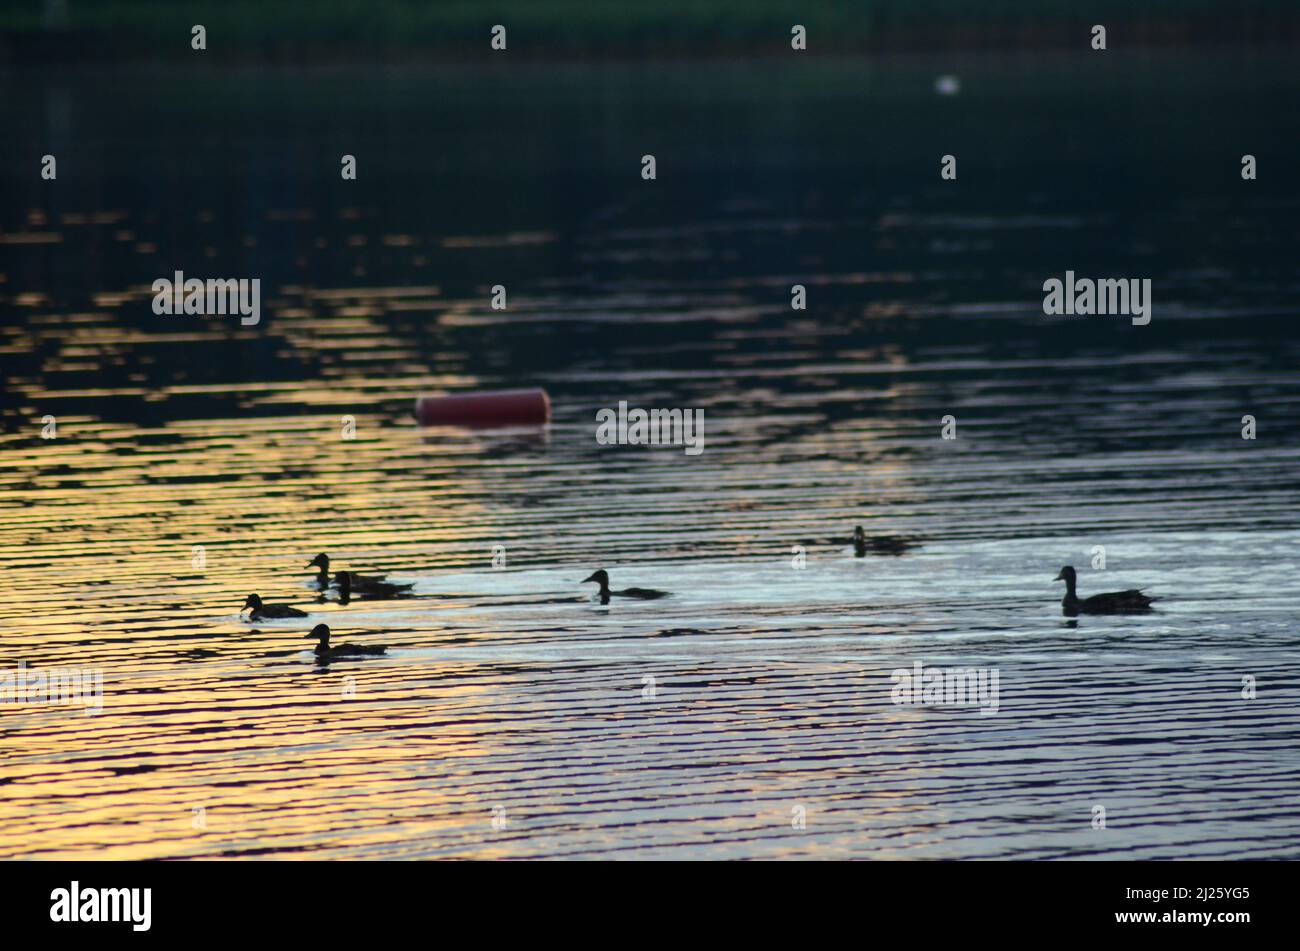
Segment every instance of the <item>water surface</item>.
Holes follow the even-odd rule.
[[[0,669],[96,668],[104,679],[103,712],[32,704],[0,707],[0,856],[13,857],[1263,858],[1300,856],[1297,741],[1300,346],[1294,336],[1298,194],[1281,172],[1296,150],[1295,73],[1285,62],[1160,55],[1041,59],[249,72],[26,74],[3,78],[18,147],[2,159],[0,328]],[[556,417],[543,433],[419,432],[409,414],[418,393],[544,385]],[[1153,279],[1153,323],[1043,317],[1041,282],[1065,272]],[[182,268],[189,276],[260,276],[263,323],[154,316],[149,283]],[[618,404],[704,409],[706,451],[596,445],[595,411]],[[892,671],[915,664],[997,669],[999,712],[892,703]],[[342,568],[386,571],[414,585],[414,598],[388,602],[319,603],[304,563],[323,550]],[[1140,586],[1162,599],[1150,617],[1064,619],[1052,578],[1065,563],[1080,567],[1082,594]],[[322,620],[344,639],[388,645],[387,658],[316,665],[301,635]],[[661,602],[593,604],[580,580],[601,566],[615,583],[671,590]],[[312,609],[307,621],[240,622],[237,610],[249,592]],[[922,542],[904,557],[852,557],[853,525]],[[58,184],[31,180],[29,155],[59,154]],[[1258,153],[1262,180],[1242,183],[1238,158]],[[958,182],[937,180],[942,153],[959,155]],[[961,95],[936,96],[933,79],[958,72]],[[337,180],[342,153],[358,155],[358,182]],[[658,155],[658,181],[639,180],[642,154]],[[808,287],[808,311],[790,310],[793,283]],[[510,292],[505,312],[487,306],[496,283]],[[56,417],[58,439],[39,438],[44,415]]]

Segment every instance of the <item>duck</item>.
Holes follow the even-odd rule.
[[[1067,590],[1062,602],[1063,613],[1068,616],[1074,616],[1078,614],[1129,614],[1149,612],[1155,599],[1144,594],[1138,589],[1099,594],[1080,600],[1076,594],[1076,572],[1073,566],[1064,566],[1053,581],[1065,581]]]
[[[607,572],[603,569],[596,571],[581,583],[597,582],[600,586],[598,595],[602,604],[607,604],[612,596],[622,597],[643,600],[652,600],[669,596],[669,592],[652,589],[630,588],[612,592],[609,587],[609,580]]]
[[[250,620],[294,618],[308,617],[308,613],[289,605],[279,604],[264,604],[258,595],[254,593],[249,595],[240,613],[251,608]]]
[[[361,656],[377,656],[386,654],[386,647],[346,644],[331,646],[329,642],[331,634],[330,628],[325,624],[317,624],[305,638],[316,639],[318,643],[314,651],[318,658],[327,659],[338,657]]]
[[[861,525],[855,527],[853,538],[855,557],[861,558],[870,553],[897,556],[916,546],[916,543],[900,536],[886,535],[867,538]]]
[[[358,593],[371,586],[387,584],[386,575],[362,575],[352,572],[347,572],[351,587]],[[330,585],[330,575],[329,571],[330,559],[326,553],[320,553],[306,567],[318,567],[317,584],[322,590]],[[334,577],[334,583],[338,585],[338,580],[345,572],[337,572]]]
[[[376,599],[397,596],[409,592],[414,585],[387,582],[380,579],[357,575],[341,571],[336,573],[334,583],[339,588],[339,602],[346,605],[355,593],[358,598],[367,598]]]
[[[328,588],[330,582],[329,573],[329,564],[330,560],[327,554],[322,553],[317,555],[314,559],[307,564],[307,568],[318,567],[317,582],[318,586],[322,589]]]

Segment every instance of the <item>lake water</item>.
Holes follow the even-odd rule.
[[[1283,59],[1110,52],[1102,56],[632,65],[58,72],[4,75],[13,146],[0,159],[0,371],[0,671],[88,668],[103,676],[103,708],[0,703],[0,857],[1300,858],[1300,512],[1300,341],[1296,340],[1297,72]],[[543,385],[555,417],[543,432],[419,431],[409,413],[418,393]],[[192,277],[261,277],[262,324],[152,314],[150,284],[179,268]],[[1154,320],[1044,317],[1041,284],[1065,273],[1153,280]],[[706,450],[598,446],[594,414],[618,404],[703,409]],[[997,671],[998,710],[893,702],[894,671],[916,664]],[[406,600],[318,603],[305,562],[323,550],[342,568],[386,572],[415,586]],[[1054,576],[1064,563],[1079,567],[1081,595],[1140,586],[1161,599],[1151,616],[1063,618]],[[317,665],[302,634],[321,620],[346,641],[388,645],[387,657]],[[581,580],[603,566],[614,585],[666,588],[670,599],[599,605]],[[311,618],[247,624],[236,613],[249,592],[312,610]],[[852,557],[855,525],[922,543],[903,556]],[[1241,154],[1257,155],[1260,180],[1240,180]],[[939,181],[942,154],[957,155],[958,181]],[[339,179],[340,155],[357,156],[358,181]],[[45,152],[59,161],[55,183],[35,174]],[[936,94],[941,74],[960,76],[959,95]],[[507,310],[487,306],[493,284],[508,287]],[[641,181],[641,155],[656,155],[658,179]],[[808,310],[790,309],[794,283],[807,286]]]

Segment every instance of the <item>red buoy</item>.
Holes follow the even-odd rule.
[[[418,422],[426,426],[458,426],[476,428],[516,426],[538,426],[546,424],[550,418],[550,402],[547,393],[540,389],[477,392],[443,396],[423,396],[416,398],[415,415]]]

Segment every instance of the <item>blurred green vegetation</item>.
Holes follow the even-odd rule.
[[[6,0],[0,4],[0,32],[30,34],[59,30],[100,35],[114,47],[108,57],[148,49],[155,56],[169,48],[188,52],[190,25],[200,22],[208,31],[210,51],[234,51],[250,56],[351,50],[355,52],[487,50],[490,27],[505,24],[511,50],[527,55],[592,55],[634,52],[698,54],[787,46],[793,23],[808,28],[810,49],[851,50],[897,38],[919,46],[981,45],[991,37],[1005,44],[1086,43],[1091,23],[1106,24],[1112,44],[1133,40],[1173,43],[1211,39],[1277,40],[1277,24],[1300,20],[1300,4],[1289,0],[1095,0],[1085,5],[1058,0],[840,0],[812,4],[778,0],[424,0],[316,0],[299,4],[246,0],[209,0],[185,3],[169,0]]]

